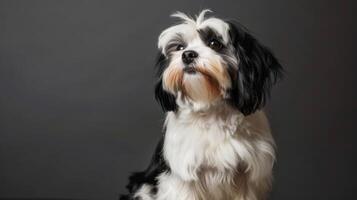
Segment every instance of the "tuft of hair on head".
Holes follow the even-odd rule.
[[[208,9],[203,9],[199,14],[195,16],[195,20],[193,17],[186,14],[182,12],[178,11],[172,14],[171,17],[178,18],[182,20],[182,21],[186,23],[191,24],[197,25],[202,23],[205,19],[205,17],[207,13],[212,12],[212,10]]]
[[[209,9],[206,9],[202,10],[198,16],[196,14],[196,23],[199,24],[203,22],[205,18],[206,13],[212,12],[213,11]]]
[[[194,24],[196,23],[194,19],[190,16],[182,12],[178,11],[174,13],[169,16],[176,18],[177,18],[187,23],[191,23]]]

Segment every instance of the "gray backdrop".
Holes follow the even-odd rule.
[[[237,19],[246,26],[265,44],[271,47],[286,69],[285,80],[275,87],[271,100],[267,108],[278,147],[278,161],[274,171],[275,175],[274,190],[270,198],[275,200],[328,199],[352,199],[356,184],[355,140],[357,139],[355,118],[356,104],[356,8],[352,1],[300,0],[296,1],[276,0],[195,1],[183,0],[131,1],[0,1],[0,198],[56,198],[113,200],[117,198],[119,192],[123,192],[129,172],[142,169],[146,166],[159,136],[164,116],[153,97],[154,72],[153,67],[156,51],[157,35],[173,22],[168,15],[177,10],[195,14],[203,8],[212,8],[220,17]]]

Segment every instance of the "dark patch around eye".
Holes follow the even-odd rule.
[[[222,36],[215,31],[214,29],[207,27],[206,28],[197,30],[202,41],[207,45],[213,40],[215,40],[223,44],[223,40]]]

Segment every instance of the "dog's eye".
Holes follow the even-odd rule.
[[[214,50],[216,50],[216,51],[221,49],[223,46],[221,42],[220,43],[217,39],[213,39],[208,42],[208,46]]]
[[[176,47],[176,51],[180,51],[184,49],[184,46],[182,44],[178,44]]]

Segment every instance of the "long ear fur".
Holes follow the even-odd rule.
[[[262,45],[251,35],[243,28],[235,25],[233,23],[229,23],[230,27],[230,35],[233,45],[235,48],[238,60],[238,71],[232,72],[230,73],[233,84],[230,93],[230,103],[237,108],[245,115],[249,115],[264,106],[268,97],[272,86],[282,75],[282,67],[271,51],[266,47]]]
[[[169,62],[165,56],[161,53],[159,53],[157,60],[156,66],[158,67],[157,72],[158,80],[155,86],[155,98],[160,104],[164,112],[171,111],[176,111],[177,109],[176,99],[175,96],[168,92],[163,89],[162,80],[162,74],[166,67]]]

